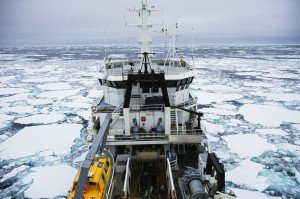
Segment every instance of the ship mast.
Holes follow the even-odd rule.
[[[150,45],[152,41],[152,39],[150,33],[150,29],[151,29],[153,25],[151,23],[150,18],[152,10],[148,8],[147,0],[142,0],[142,5],[138,12],[140,23],[138,26],[141,30],[141,35],[139,40],[140,48],[140,53],[152,53],[150,49]],[[151,8],[154,9],[154,7]],[[142,57],[142,55],[139,56]]]

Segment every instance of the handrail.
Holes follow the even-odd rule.
[[[164,140],[168,137],[164,134],[152,133],[140,133],[137,135],[116,135],[112,136],[115,138],[112,140],[109,139],[112,137],[108,138],[108,141],[115,141],[113,142],[120,141],[153,141],[160,140]]]
[[[185,108],[192,105],[197,104],[197,99],[199,98],[196,97],[192,98],[187,101],[181,103],[176,106],[185,107]]]
[[[155,110],[160,109],[158,110],[164,111],[165,105],[163,104],[156,104],[144,105],[140,105],[136,104],[138,105],[130,105],[129,109],[133,111],[144,110]]]

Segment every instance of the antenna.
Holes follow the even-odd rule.
[[[194,28],[192,28],[192,55],[193,69],[194,67]]]
[[[104,31],[104,42],[105,54],[104,59],[106,62],[107,54],[107,46],[106,35],[106,31]]]

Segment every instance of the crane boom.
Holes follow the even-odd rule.
[[[112,118],[112,114],[108,113],[105,118],[91,147],[88,152],[84,161],[82,165],[76,188],[74,199],[82,199],[83,194],[85,185],[88,178],[89,169],[93,161],[94,157],[97,152],[101,153],[106,144],[107,136],[110,125]]]

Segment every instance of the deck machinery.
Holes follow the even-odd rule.
[[[151,41],[150,31],[152,26],[150,19],[151,14],[155,7],[148,5],[146,0],[142,0],[141,8],[133,11],[137,11],[140,19],[138,26],[141,30],[141,35],[139,41],[140,48],[137,61],[125,60],[112,61],[110,58],[105,60],[98,74],[98,79],[102,87],[104,95],[92,108],[88,129],[89,134],[87,139],[92,146],[86,160],[83,165],[78,184],[82,183],[81,188],[86,182],[88,171],[88,167],[93,160],[93,156],[99,151],[106,147],[113,156],[116,163],[112,182],[109,184],[111,192],[110,198],[200,198],[235,198],[234,194],[230,194],[225,191],[225,177],[224,168],[215,154],[210,152],[207,138],[205,134],[205,129],[201,124],[202,113],[198,111],[197,99],[188,91],[195,75],[194,68],[182,59],[178,59],[174,56],[163,60],[155,60],[150,47]],[[78,187],[78,193],[75,198],[85,197]],[[108,125],[107,116],[111,117]],[[106,142],[98,141],[104,138]],[[169,54],[175,55],[176,51]],[[99,136],[99,132],[104,134]]]

